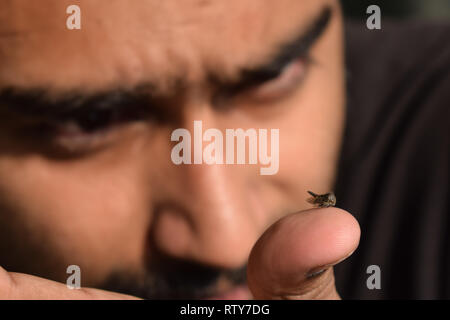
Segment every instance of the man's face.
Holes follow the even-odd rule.
[[[344,101],[341,18],[337,0],[240,0],[218,1],[201,0],[75,1],[81,7],[81,30],[68,30],[66,9],[73,1],[49,0],[44,1],[4,0],[0,12],[0,90],[6,98],[0,104],[0,265],[10,271],[23,272],[65,282],[67,265],[79,265],[82,272],[82,286],[103,287],[147,297],[201,297],[218,295],[234,298],[247,296],[242,276],[250,250],[263,231],[280,217],[307,208],[307,189],[322,194],[332,189],[343,127]],[[202,120],[203,130],[214,127],[224,133],[228,129],[279,129],[279,171],[273,175],[260,175],[260,165],[174,164],[171,159],[171,133],[179,127],[194,132],[194,120]]]

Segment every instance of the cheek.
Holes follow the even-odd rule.
[[[340,55],[336,55],[333,59],[315,66],[311,70],[309,76],[293,99],[288,102],[287,113],[280,122],[280,165],[279,178],[288,181],[292,192],[296,198],[300,198],[302,202],[308,197],[306,190],[317,190],[318,193],[331,191],[335,179],[336,169],[341,143],[344,124],[345,98],[344,94],[343,67]]]
[[[36,250],[40,253],[23,253],[34,255],[39,259],[48,258],[66,266],[49,266],[53,269],[64,269],[70,264],[78,264],[84,272],[83,281],[87,282],[91,279],[100,279],[107,270],[104,268],[119,267],[123,260],[130,264],[139,259],[145,239],[148,214],[139,214],[145,211],[139,207],[138,189],[129,181],[133,181],[132,172],[125,166],[99,166],[91,162],[83,162],[76,164],[62,163],[52,163],[42,159],[30,157],[26,159],[0,159],[0,193],[2,210],[0,214],[5,222],[12,221],[17,234],[11,236],[16,240],[12,245],[20,250]],[[16,235],[23,235],[23,239]]]
[[[333,183],[341,140],[341,135],[342,119],[339,115],[339,111],[330,114],[327,110],[321,110],[321,104],[327,104],[331,107],[338,109],[342,108],[342,105],[335,102],[319,99],[315,101],[310,101],[304,112],[300,112],[298,120],[290,125],[286,126],[286,138],[282,139],[280,161],[285,165],[279,166],[287,171],[280,171],[280,173],[291,179],[295,179],[294,184],[300,184],[302,188],[315,188],[319,192],[331,191],[330,189]],[[311,108],[315,108],[315,110],[307,110]]]

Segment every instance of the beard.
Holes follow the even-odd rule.
[[[237,286],[241,286],[246,284],[246,266],[235,269],[225,269],[203,265],[189,261],[171,259],[171,260],[148,267],[144,272],[131,272],[128,270],[115,270],[100,287],[102,289],[131,295],[145,299],[204,299],[221,294]]]

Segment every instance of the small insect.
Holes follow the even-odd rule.
[[[306,200],[310,203],[316,206],[317,207],[326,207],[335,206],[336,202],[336,198],[334,193],[332,192],[320,195],[314,193],[310,191],[307,191],[312,197]]]

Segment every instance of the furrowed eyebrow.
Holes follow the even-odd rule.
[[[0,108],[27,116],[37,116],[52,119],[59,119],[70,116],[81,110],[114,109],[125,107],[141,107],[151,105],[151,85],[138,85],[133,90],[113,90],[95,94],[90,94],[79,92],[73,92],[64,94],[51,98],[48,90],[43,88],[39,89],[6,88],[0,90]],[[213,80],[228,93],[236,92],[262,83],[278,76],[286,66],[296,58],[307,55],[308,51],[324,32],[332,16],[332,11],[331,7],[325,7],[306,30],[292,40],[280,46],[278,53],[267,63],[255,68],[243,69],[240,73],[239,81],[233,82],[227,82],[223,83],[219,80]]]
[[[31,89],[27,90],[23,89],[8,88],[0,91],[0,108],[6,108],[6,110],[14,113],[32,117],[42,117],[50,119],[62,119],[83,110],[92,109],[118,109],[122,107],[136,107],[149,104],[149,94],[145,94],[140,90],[114,90],[92,95],[80,93],[67,93],[56,98],[51,98],[45,89]]]
[[[292,40],[280,46],[280,49],[273,59],[267,63],[257,67],[249,69],[244,69],[240,72],[240,76],[237,82],[233,83],[223,83],[221,86],[226,88],[227,92],[235,92],[255,86],[269,80],[277,77],[287,65],[295,59],[302,56],[306,56],[312,46],[320,37],[324,32],[330,21],[332,16],[332,9],[328,7],[324,7],[318,16],[306,30]]]

